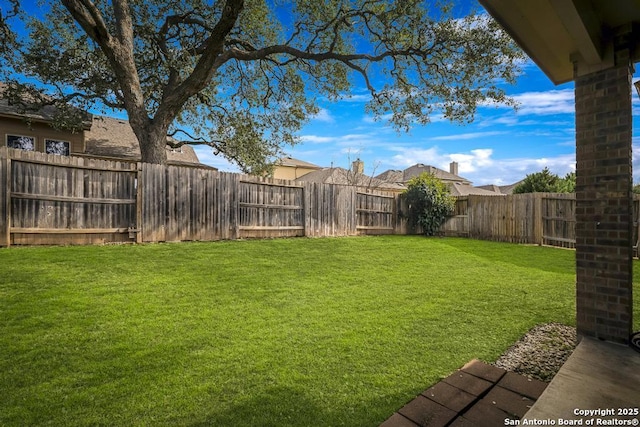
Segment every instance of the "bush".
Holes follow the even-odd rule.
[[[446,220],[454,211],[455,203],[455,198],[451,195],[447,186],[432,174],[424,173],[419,176],[411,179],[408,183],[408,187],[404,194],[404,196],[407,201],[409,209],[409,221],[412,226],[421,226],[424,234],[430,236],[435,235]]]
[[[514,188],[513,193],[518,194],[538,192],[565,193],[570,193],[575,192],[576,178],[575,172],[568,173],[564,178],[560,178],[557,174],[551,173],[549,169],[546,167],[540,172],[528,174],[520,184]]]

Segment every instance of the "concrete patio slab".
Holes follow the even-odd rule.
[[[594,425],[608,425],[597,423],[610,420],[640,420],[640,415],[626,415],[625,410],[640,409],[640,354],[629,347],[584,337],[573,353],[529,411],[525,415],[523,420],[581,420],[594,419]],[[600,410],[608,410],[607,415]]]

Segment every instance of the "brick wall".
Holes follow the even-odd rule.
[[[576,191],[576,260],[577,281],[576,292],[578,334],[621,343],[627,343],[632,327],[632,225],[633,218],[632,199],[632,135],[631,80],[629,53],[622,38],[616,42],[616,65],[612,68],[577,77],[575,81],[577,182]]]

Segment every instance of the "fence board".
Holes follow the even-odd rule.
[[[166,209],[165,205],[166,197],[166,191],[164,169],[161,165],[141,164],[137,189],[141,194],[140,198],[142,203],[141,212],[142,221],[139,225],[142,235],[141,240],[144,242],[160,242],[165,241],[165,223]]]
[[[9,184],[11,181],[10,161],[6,147],[0,147],[0,247],[10,245],[10,220],[9,216],[10,196],[10,188]]]

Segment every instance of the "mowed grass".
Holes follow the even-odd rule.
[[[421,237],[391,236],[333,239],[298,239],[129,246],[13,248],[0,251],[0,425],[57,425],[376,426],[414,396],[471,359],[493,361],[535,324],[550,322],[575,324],[575,291],[574,252],[565,250],[458,239],[429,239]]]

